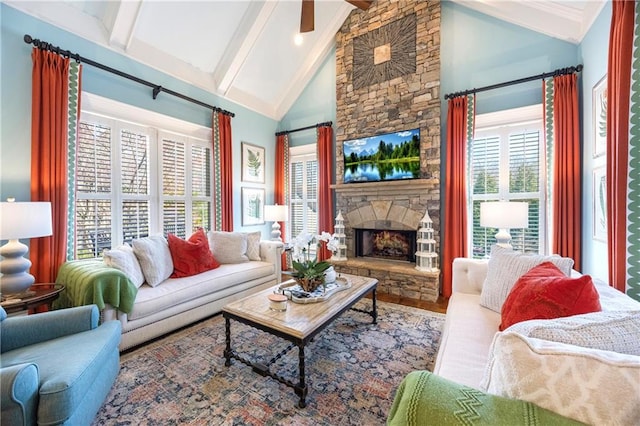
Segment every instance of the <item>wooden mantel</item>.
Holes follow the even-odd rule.
[[[406,180],[398,180],[382,182],[342,183],[329,186],[338,193],[342,193],[346,196],[355,195],[382,195],[415,192],[422,192],[439,188],[440,183],[439,179],[408,179]]]

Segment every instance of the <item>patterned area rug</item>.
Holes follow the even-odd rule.
[[[306,409],[297,408],[298,398],[292,389],[268,377],[260,376],[249,367],[233,359],[231,367],[225,367],[223,353],[225,342],[223,317],[218,315],[121,356],[121,373],[96,418],[93,425],[297,425],[384,425],[397,387],[406,374],[414,370],[432,370],[445,315],[389,303],[378,302],[378,324],[372,324],[370,315],[352,311],[346,312],[318,335],[306,348],[307,381],[309,388]],[[237,351],[266,360],[287,346],[287,342],[262,332],[232,321],[232,345]],[[299,373],[296,347],[274,365],[278,372],[295,382]],[[371,300],[363,299],[355,307],[370,310]]]

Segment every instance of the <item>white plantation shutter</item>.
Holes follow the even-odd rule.
[[[544,191],[546,180],[544,162],[544,147],[542,137],[542,120],[524,121],[515,119],[511,122],[500,126],[481,128],[482,118],[478,115],[478,126],[470,151],[471,220],[470,225],[472,247],[471,253],[474,258],[484,258],[489,256],[491,247],[495,242],[495,235],[499,229],[481,227],[479,214],[481,202],[504,200],[529,202],[529,226],[525,229],[509,229],[512,239],[511,243],[515,251],[545,253],[546,233],[544,215],[546,199]]]
[[[318,211],[317,207],[318,185],[318,170],[317,157],[315,153],[315,149],[310,153],[310,147],[301,148],[308,152],[296,153],[296,147],[291,149],[290,166],[290,215],[289,219],[290,237],[294,238],[302,232],[306,232],[316,235],[318,232]],[[316,148],[314,144],[312,148]]]
[[[112,130],[110,126],[99,123],[80,122],[78,127],[76,181],[76,206],[75,210],[76,232],[76,258],[83,258],[98,257],[103,250],[111,247],[111,195],[112,191],[111,160]]]
[[[199,137],[179,135],[83,111],[80,119],[77,149],[76,190],[77,194],[75,215],[77,234],[75,244],[76,258],[99,257],[104,250],[155,233],[173,233],[183,238],[190,236],[193,231],[199,227],[211,230],[212,162],[211,142],[205,139],[210,132],[204,132],[201,128],[194,131]]]

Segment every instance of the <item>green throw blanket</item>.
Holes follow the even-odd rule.
[[[528,402],[491,395],[472,388],[455,383],[426,371],[416,371],[407,375],[399,386],[387,420],[387,426],[450,425],[485,425],[489,426],[540,425],[581,425],[582,423],[572,420]]]
[[[69,261],[62,265],[56,279],[56,283],[63,284],[65,288],[53,305],[55,309],[65,308],[83,305],[96,304],[100,310],[104,309],[106,303],[123,312],[128,313],[132,311],[138,289],[122,271],[105,265],[102,259],[85,259]]]

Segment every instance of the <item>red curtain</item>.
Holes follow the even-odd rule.
[[[53,53],[34,48],[32,52],[33,65],[32,74],[32,113],[31,136],[31,201],[50,201],[52,208],[52,222],[53,236],[31,239],[30,246],[31,273],[38,283],[54,283],[59,267],[66,261],[67,207],[68,197],[67,193],[68,103],[69,59]]]
[[[577,75],[573,73],[568,75],[554,77],[554,149],[553,188],[553,227],[555,231],[552,237],[552,252],[567,257],[574,259],[574,266],[575,270],[581,270],[581,232],[582,226],[581,203],[581,163],[580,132]]]
[[[333,200],[330,186],[332,173],[332,146],[333,142],[332,133],[332,127],[328,126],[322,126],[318,128],[318,140],[317,144],[318,154],[318,171],[319,175],[318,182],[318,228],[320,232],[328,232],[333,234],[334,230],[333,225]],[[331,257],[331,253],[324,245],[319,249],[318,256],[318,260],[324,260]]]
[[[286,158],[286,135],[278,135],[276,138],[275,179],[274,198],[274,203],[280,205],[288,205],[288,201],[286,198],[286,175],[287,171]],[[281,230],[281,237],[283,241],[286,241],[286,231],[284,222],[280,222]]]
[[[233,232],[233,172],[232,147],[231,116],[222,112],[218,112],[220,139],[220,151],[221,191],[222,228],[219,230]]]
[[[442,244],[443,250],[442,259],[443,296],[447,298],[451,296],[452,290],[452,261],[458,257],[467,257],[468,253],[467,242],[467,184],[466,173],[467,115],[468,101],[467,97],[456,97],[448,101],[447,134],[445,184],[444,192],[445,204],[443,215],[444,228],[442,234]]]
[[[614,0],[612,6],[612,15],[610,32],[609,47],[607,90],[607,157],[606,161],[607,209],[607,225],[609,272],[609,284],[622,292],[626,291],[626,232],[628,160],[629,138],[629,104],[634,23],[635,2]]]

